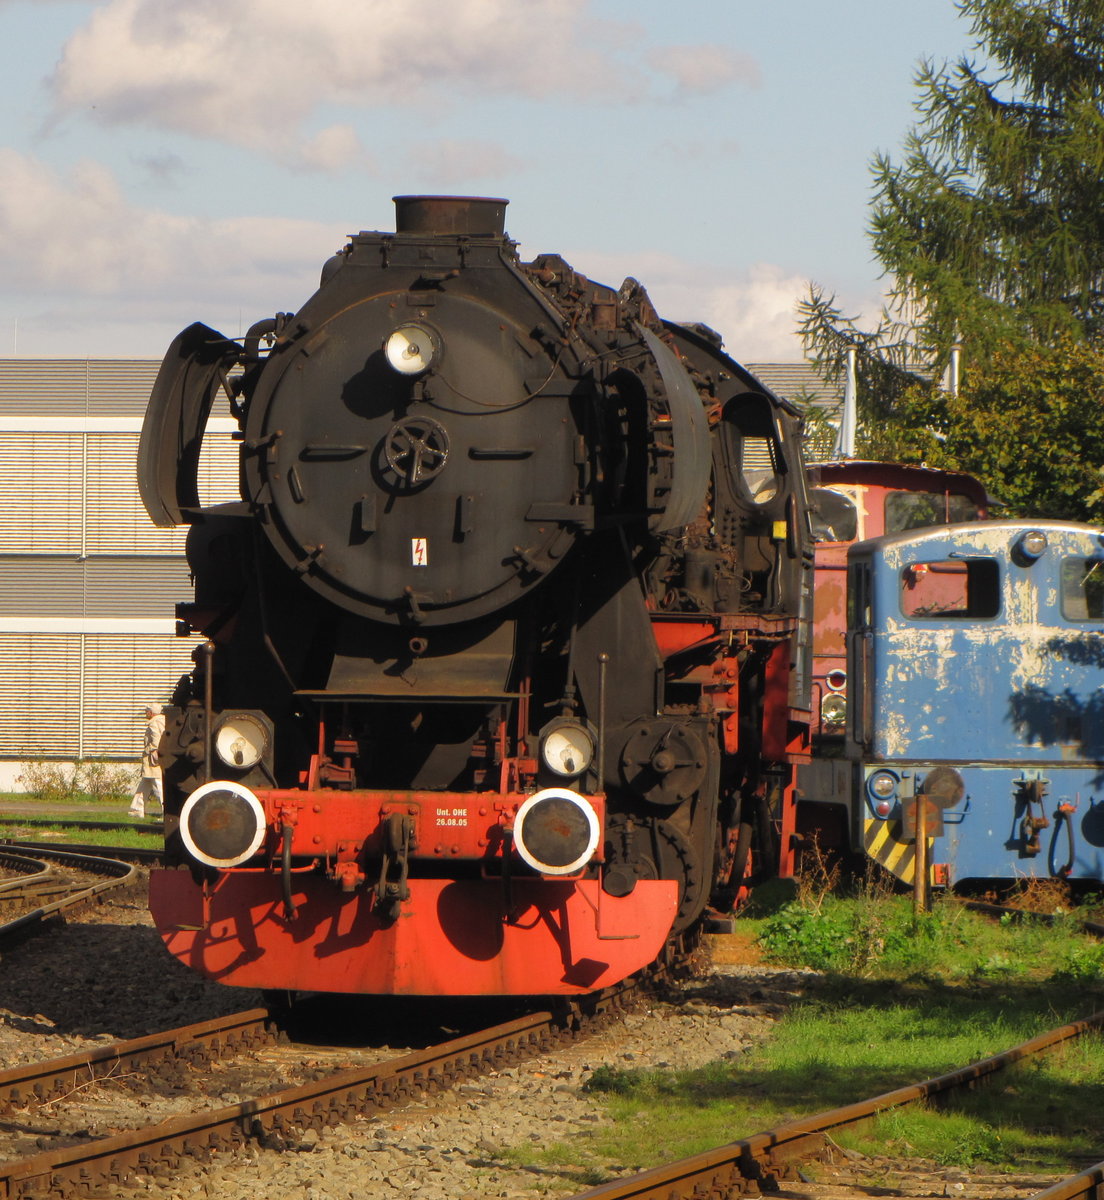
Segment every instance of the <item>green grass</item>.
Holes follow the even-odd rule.
[[[790,1120],[892,1090],[1004,1050],[1083,1011],[1058,1013],[1051,1005],[1049,989],[1031,990],[1007,1001],[997,989],[968,999],[952,988],[903,990],[891,985],[867,989],[857,995],[802,1003],[780,1023],[775,1038],[738,1062],[719,1062],[694,1071],[625,1071],[599,1068],[590,1079],[588,1089],[602,1095],[617,1124],[598,1133],[587,1150],[600,1161],[641,1169],[673,1157],[688,1156]],[[1059,1171],[1098,1152],[1104,1123],[1104,1046],[1095,1038],[1003,1073],[997,1081],[957,1098],[940,1111],[911,1106],[880,1118],[872,1131],[845,1129],[834,1135],[839,1144],[869,1153],[889,1152],[901,1157],[931,1158],[956,1167],[983,1163],[996,1170],[1014,1160],[1019,1168]]]
[[[757,934],[762,951],[781,965],[815,965],[825,972],[775,1027],[774,1036],[748,1054],[689,1071],[596,1069],[587,1085],[614,1120],[568,1143],[547,1142],[536,1160],[531,1145],[501,1152],[505,1162],[536,1164],[552,1189],[567,1190],[722,1145],[779,1124],[937,1075],[1009,1048],[1045,1030],[1104,1008],[1104,949],[1081,934],[1073,916],[1053,928],[991,921],[949,901],[916,918],[906,897],[795,898],[784,891],[740,932]],[[1101,1157],[1104,1128],[1104,1040],[1095,1035],[1002,1072],[989,1083],[949,1100],[896,1109],[866,1126],[840,1130],[834,1140],[861,1153],[933,1160],[952,1167],[1067,1173]]]
[[[160,850],[164,844],[164,838],[160,833],[152,834],[133,829],[103,830],[91,830],[73,827],[55,826],[44,832],[24,832],[22,828],[15,832],[10,832],[0,824],[0,835],[21,841],[56,842],[60,847],[66,844]]]
[[[77,791],[68,793],[62,796],[27,792],[0,792],[0,810],[13,807],[28,808],[43,805],[65,808],[78,808],[98,812],[118,806],[126,807],[130,800],[131,792],[104,795]]]
[[[1027,967],[1035,975],[1063,975],[1072,973],[1086,981],[1104,981],[1104,946],[1087,940],[1080,930],[1081,916],[1093,916],[1097,909],[1057,913],[1053,924],[1004,918],[998,921],[973,913],[953,898],[936,901],[931,912],[915,918],[910,897],[869,895],[853,898],[826,896],[811,906],[799,900],[789,901],[765,917],[751,920],[747,927],[755,932],[768,958],[780,964],[805,966],[862,977],[915,976],[968,983],[977,980],[1019,977]]]
[[[5,813],[0,806],[0,837],[19,841],[56,842],[60,845],[65,843],[159,849],[164,844],[161,833],[150,833],[130,826],[136,820],[126,815],[125,807],[119,811],[73,809],[61,818],[42,817]],[[83,820],[98,821],[118,821],[118,827],[102,829],[90,829],[69,822],[79,822]]]

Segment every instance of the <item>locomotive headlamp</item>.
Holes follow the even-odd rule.
[[[407,376],[421,375],[440,362],[441,343],[438,333],[425,324],[407,323],[395,329],[386,340],[383,348],[387,362],[397,373]]]
[[[543,763],[553,773],[568,778],[578,776],[587,770],[593,760],[595,749],[594,738],[588,729],[579,722],[564,718],[549,723],[540,733],[540,752]]]
[[[250,713],[229,713],[223,715],[217,723],[214,732],[214,748],[219,758],[228,766],[245,770],[252,767],[261,760],[268,746],[268,732],[261,720]]]
[[[845,723],[847,707],[846,699],[842,694],[834,692],[825,696],[821,704],[821,719],[823,723],[830,725],[839,725]]]
[[[573,874],[582,868],[592,857],[598,844],[600,829],[597,813],[584,797],[566,788],[546,788],[527,798],[518,810],[513,829],[515,847],[522,860],[539,873],[552,876]]]
[[[869,778],[867,786],[872,797],[876,800],[888,800],[895,794],[899,781],[897,776],[889,771],[882,770],[876,772]]]
[[[263,808],[255,795],[243,785],[228,781],[209,781],[192,792],[181,810],[179,827],[182,839],[189,854],[198,861],[209,866],[223,869],[239,865],[253,856],[262,844],[266,829],[266,820]]]
[[[1016,548],[1025,559],[1032,561],[1036,560],[1047,550],[1048,542],[1046,534],[1041,529],[1029,530],[1022,534],[1018,541]]]

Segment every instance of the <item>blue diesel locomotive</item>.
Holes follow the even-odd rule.
[[[851,687],[845,755],[850,765],[850,786],[833,800],[849,809],[852,850],[874,859],[907,884],[914,883],[918,825],[925,834],[933,884],[1035,877],[1100,882],[1104,869],[1104,529],[1062,521],[991,521],[938,527],[858,542],[848,555],[848,671]]]

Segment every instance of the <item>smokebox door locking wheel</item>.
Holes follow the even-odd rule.
[[[392,472],[409,487],[414,487],[439,475],[447,463],[449,455],[449,439],[446,431],[440,423],[428,416],[415,416],[397,421],[388,432],[384,446],[385,459]]]
[[[706,777],[707,755],[700,739],[694,731],[680,724],[663,721],[644,721],[635,727],[626,742],[621,758],[621,769],[624,780],[650,804],[674,807],[697,792]]]

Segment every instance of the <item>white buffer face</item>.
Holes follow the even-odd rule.
[[[597,813],[584,797],[566,788],[547,788],[531,796],[522,804],[514,821],[514,843],[522,860],[543,875],[568,875],[576,873],[590,861],[598,845],[600,827]]]
[[[239,865],[252,857],[259,849],[264,839],[267,824],[263,806],[249,789],[235,782],[214,780],[201,785],[186,800],[180,814],[180,834],[189,854],[198,861],[212,867],[224,869]]]

